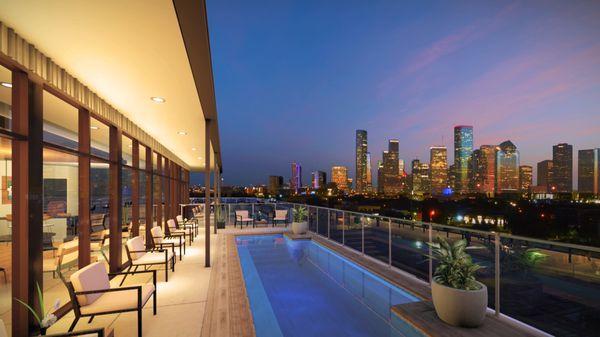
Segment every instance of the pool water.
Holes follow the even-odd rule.
[[[257,336],[261,337],[298,336],[414,336],[415,332],[407,328],[390,310],[393,305],[417,301],[417,298],[315,242],[308,240],[292,241],[281,235],[262,235],[260,236],[237,236],[236,241]]]

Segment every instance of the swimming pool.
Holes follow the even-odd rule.
[[[292,241],[281,235],[237,236],[235,237],[257,336],[261,337],[324,336],[415,336],[415,332],[408,328],[389,310],[393,305],[417,301],[417,298],[326,248],[310,240]]]

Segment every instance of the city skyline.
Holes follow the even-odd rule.
[[[573,160],[577,162],[577,150],[596,148],[600,140],[599,88],[600,83],[599,2],[580,3],[576,6],[561,1],[547,1],[542,8],[524,2],[504,3],[469,3],[461,2],[430,4],[406,3],[382,2],[377,6],[361,3],[340,10],[336,3],[304,2],[300,9],[286,1],[261,5],[232,1],[209,1],[207,5],[214,62],[216,93],[222,118],[224,176],[226,184],[260,184],[273,172],[286,173],[288,164],[298,160],[305,167],[303,180],[308,181],[310,172],[341,164],[350,168],[349,176],[354,177],[353,133],[358,129],[367,129],[370,135],[369,148],[374,169],[392,137],[399,139],[400,155],[409,167],[411,159],[429,160],[429,146],[442,145],[448,148],[448,164],[454,163],[452,126],[461,124],[474,125],[474,145],[497,144],[509,139],[519,147],[521,163],[536,166],[537,162],[552,158],[552,145],[566,142],[574,146]],[[437,23],[424,28],[421,23],[425,21]],[[259,136],[264,129],[269,130],[269,137]],[[257,164],[250,167],[242,164],[250,160]],[[358,43],[362,46],[360,50],[353,49]]]

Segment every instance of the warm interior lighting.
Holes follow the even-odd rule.
[[[179,131],[178,134],[179,135],[187,135],[187,132],[183,131]]]
[[[0,82],[0,85],[7,88],[12,88],[12,83],[6,82]]]
[[[164,103],[167,101],[164,98],[160,97],[151,97],[151,100],[156,103]]]
[[[97,126],[90,126],[90,129],[93,130],[99,130],[99,127]]]
[[[192,148],[192,151],[196,151],[196,148]]]
[[[199,160],[203,159],[201,158],[203,157],[198,157]]]

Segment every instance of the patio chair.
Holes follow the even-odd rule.
[[[236,217],[236,219],[234,223],[235,228],[238,223],[240,224],[241,229],[243,225],[245,222],[247,227],[249,223],[252,223],[253,227],[255,227],[254,218],[249,216],[249,211],[245,210],[237,210],[235,211]]]
[[[156,286],[156,270],[130,272],[108,273],[103,263],[97,262],[85,267],[72,274],[69,282],[60,276],[68,289],[75,316],[74,320],[69,328],[69,332],[73,331],[78,321],[82,317],[90,317],[88,324],[91,323],[95,316],[102,315],[136,311],[138,322],[138,337],[142,337],[142,309],[149,300],[152,295],[153,299],[153,314],[156,315],[157,309]],[[152,273],[152,283],[132,286],[111,288],[109,281],[109,276],[115,276],[142,273]]]
[[[272,220],[273,227],[275,227],[276,226],[278,222],[283,222],[285,225],[287,227],[289,223],[288,218],[288,210],[275,210],[275,215]]]
[[[142,266],[145,268],[155,265],[164,265],[165,271],[165,282],[168,282],[168,277],[169,267],[174,273],[175,269],[175,261],[176,261],[174,253],[170,250],[166,249],[146,249],[143,240],[141,236],[137,236],[127,241],[125,246],[128,259],[130,263],[128,270],[129,272],[133,267],[133,271],[137,271],[138,266]],[[125,280],[126,274],[121,282],[121,286]]]
[[[92,234],[90,238],[90,248],[91,252],[100,253],[108,263],[109,260],[105,253],[105,249],[109,247],[110,234],[110,229],[105,229],[98,232]]]
[[[165,247],[171,247],[173,253],[175,256],[175,247],[179,247],[179,259],[182,260],[182,255],[185,254],[186,244],[184,236],[182,233],[174,233],[170,235],[165,235],[163,232],[161,227],[156,226],[151,229],[151,233],[155,249],[156,248],[162,249]],[[183,252],[181,251],[183,246]]]
[[[188,228],[178,228],[177,224],[174,219],[170,219],[168,220],[167,221],[167,226],[170,234],[183,234],[185,239],[186,235],[190,240],[190,246],[193,241],[193,238],[194,234],[192,229]]]
[[[77,239],[62,243],[58,247],[56,253],[54,257],[43,260],[43,272],[52,272],[53,278],[56,278],[57,273],[60,274],[63,268],[68,267],[72,267],[76,265],[78,260],[78,245],[79,241]]]
[[[177,223],[181,225],[185,228],[189,228],[193,230],[195,236],[198,236],[199,232],[199,227],[197,222],[196,219],[185,220],[182,215],[177,215],[176,217]]]

